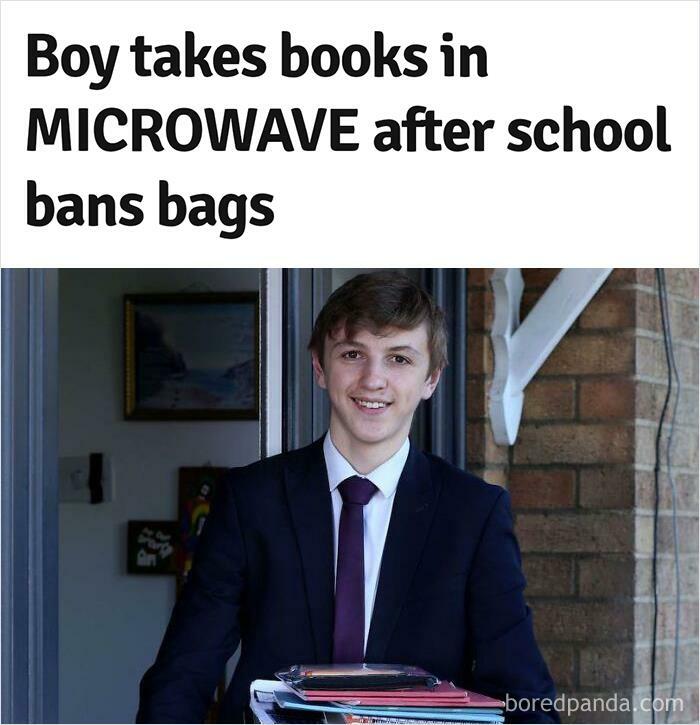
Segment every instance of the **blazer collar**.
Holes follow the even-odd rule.
[[[333,519],[331,497],[323,454],[323,438],[309,446],[290,454],[288,464],[285,468],[285,484],[288,502],[300,552],[311,627],[313,633],[317,663],[329,663],[332,657],[332,648],[334,604]]]
[[[432,480],[430,464],[426,456],[412,445],[398,485],[383,553],[378,586],[366,649],[365,658],[367,662],[384,662],[387,648],[420,559],[435,511],[439,491],[437,483]]]

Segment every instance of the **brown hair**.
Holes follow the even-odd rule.
[[[332,293],[317,317],[308,348],[315,353],[322,365],[326,337],[334,335],[340,328],[344,328],[346,336],[352,337],[358,329],[366,329],[375,334],[390,327],[406,330],[415,328],[423,322],[427,322],[428,344],[430,355],[430,365],[429,374],[447,365],[447,336],[444,314],[429,294],[419,285],[404,274],[388,271],[379,271],[355,276]]]

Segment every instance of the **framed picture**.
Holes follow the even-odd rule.
[[[128,521],[127,560],[127,571],[131,574],[176,574],[179,549],[179,530],[177,522],[169,521]]]
[[[259,308],[257,292],[244,293],[194,293],[126,295],[124,299],[125,341],[125,418],[132,420],[225,420],[258,418],[258,322]]]
[[[181,546],[179,551],[178,574],[184,584],[192,565],[192,559],[198,539],[210,510],[210,503],[219,481],[229,469],[225,468],[209,467],[183,467],[179,469],[178,489],[179,533]]]

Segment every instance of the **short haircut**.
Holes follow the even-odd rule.
[[[333,337],[342,327],[349,339],[360,329],[366,329],[376,335],[391,327],[403,330],[413,329],[426,322],[430,357],[429,374],[444,368],[447,363],[447,334],[444,314],[432,297],[418,284],[404,274],[391,271],[379,271],[355,276],[332,293],[317,317],[308,347],[318,356],[319,361],[323,364],[324,347],[327,336]]]

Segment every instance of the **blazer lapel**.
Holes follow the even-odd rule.
[[[398,485],[383,554],[377,591],[364,661],[378,663],[383,662],[388,644],[419,561],[434,513],[438,494],[437,485],[431,479],[428,458],[412,446]]]
[[[298,464],[288,466],[285,472],[286,491],[301,557],[311,625],[314,637],[317,663],[331,662],[332,653],[334,594],[333,533],[333,518],[331,498],[321,439],[308,447],[308,457],[299,460]]]

